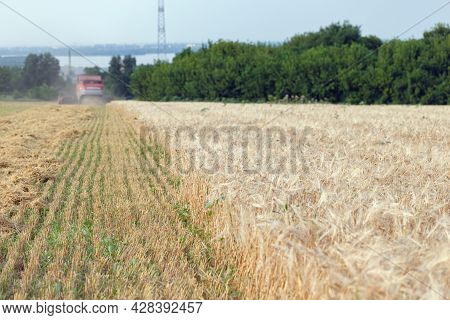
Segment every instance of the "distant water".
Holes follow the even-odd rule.
[[[144,64],[153,64],[158,58],[158,54],[147,54],[145,55],[139,55],[135,56],[137,61],[137,65]],[[107,68],[111,59],[111,56],[87,56],[88,59],[93,62],[100,67]],[[74,68],[78,68],[93,67],[93,65],[85,59],[81,57],[77,56],[72,56],[72,65]],[[58,56],[56,57],[60,62],[61,67],[68,66],[69,62],[69,58],[66,56]],[[171,61],[175,55],[173,54],[167,54],[167,60]]]

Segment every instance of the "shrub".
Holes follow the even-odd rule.
[[[58,96],[58,90],[45,84],[40,86],[32,88],[28,92],[28,97],[32,99],[44,100],[46,101],[55,100]]]

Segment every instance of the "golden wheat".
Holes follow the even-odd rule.
[[[170,149],[172,158],[186,170],[184,189],[185,196],[199,215],[194,219],[199,223],[207,217],[204,204],[215,203],[215,219],[207,226],[216,239],[216,250],[236,266],[235,285],[244,298],[351,299],[440,299],[449,297],[449,249],[450,175],[450,110],[446,107],[368,106],[346,106],[312,105],[308,106],[230,105],[203,103],[162,103],[118,102],[114,104],[134,113],[141,122],[150,126],[150,132],[163,139],[159,142]],[[293,127],[299,134],[301,154],[295,160],[295,171],[285,170],[274,172],[257,166],[262,156],[258,129],[284,132]],[[270,150],[275,167],[291,159],[286,139],[272,137]],[[193,154],[197,156],[193,171],[191,162]],[[230,126],[236,133],[230,142]],[[188,133],[177,136],[177,129]]]

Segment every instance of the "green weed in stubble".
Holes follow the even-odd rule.
[[[66,177],[58,206],[55,212],[55,220],[52,221],[50,228],[49,238],[47,240],[47,245],[45,251],[41,256],[37,275],[33,281],[29,292],[29,296],[32,297],[36,295],[38,290],[46,284],[42,283],[43,276],[54,258],[57,249],[64,235],[61,233],[63,216],[69,198],[71,194],[74,177],[79,170],[86,157],[86,153],[89,142],[87,139],[82,145],[82,148],[77,160],[70,174]],[[78,184],[75,195],[75,203],[81,195],[82,190],[81,185],[88,166],[88,164],[78,178]],[[72,162],[78,157],[75,151],[71,158]]]
[[[102,157],[100,142],[101,137],[103,133],[106,113],[104,109],[99,110],[97,109],[95,113],[96,118],[99,119],[99,124],[96,129],[90,144],[92,145],[90,155],[90,160],[86,168],[89,168],[90,172],[87,188],[88,193],[87,206],[87,216],[83,222],[81,229],[81,231],[86,243],[86,255],[83,255],[83,264],[82,269],[79,273],[75,286],[75,296],[82,298],[84,293],[86,275],[89,262],[92,261],[94,254],[93,231],[94,223],[94,205],[93,207],[94,197],[93,192],[95,180]],[[92,169],[90,163],[94,160],[94,166]],[[94,153],[96,154],[94,159]]]

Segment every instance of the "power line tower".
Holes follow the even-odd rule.
[[[166,40],[165,14],[165,9],[164,0],[159,0],[158,3],[158,59],[161,60],[166,60],[167,45]]]

